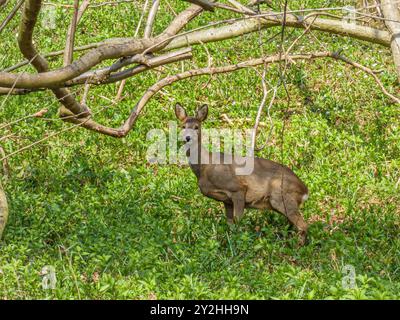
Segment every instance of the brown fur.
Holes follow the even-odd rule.
[[[207,118],[208,108],[205,104],[197,112],[196,117],[188,117],[184,108],[177,104],[175,108],[176,117],[183,123],[184,132],[198,151],[198,161],[189,165],[197,177],[200,190],[206,196],[224,203],[227,217],[229,224],[239,220],[244,212],[244,208],[271,209],[281,213],[297,228],[300,234],[300,245],[305,244],[308,225],[300,214],[299,207],[308,198],[308,190],[304,183],[298,178],[292,170],[285,166],[267,159],[259,158],[254,158],[254,169],[250,175],[237,175],[235,171],[245,158],[234,156],[231,164],[224,164],[223,159],[231,155],[220,153],[210,153],[201,144],[201,122]],[[220,164],[212,164],[211,158],[220,155]]]

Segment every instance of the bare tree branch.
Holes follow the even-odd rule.
[[[195,76],[229,72],[258,65],[300,59],[312,59],[324,57],[328,57],[345,62],[370,74],[378,84],[384,93],[394,101],[399,104],[398,98],[388,92],[373,71],[336,53],[332,54],[327,52],[304,55],[289,55],[283,51],[280,55],[250,60],[236,65],[221,67],[210,67],[186,71],[179,74],[165,78],[151,87],[137,104],[130,116],[123,126],[116,129],[103,126],[95,122],[92,117],[88,118],[89,110],[83,103],[79,104],[64,87],[80,84],[86,84],[86,91],[90,83],[97,84],[110,83],[122,80],[139,73],[164,64],[186,59],[191,57],[191,53],[186,49],[157,57],[145,57],[146,52],[155,52],[163,50],[170,50],[193,44],[199,44],[231,38],[265,28],[281,25],[305,29],[303,35],[311,29],[349,35],[353,37],[378,43],[389,45],[390,39],[388,32],[367,27],[347,29],[346,25],[341,21],[315,17],[311,24],[304,23],[312,14],[303,18],[287,13],[265,13],[242,19],[234,19],[233,23],[226,26],[194,30],[177,35],[191,19],[198,15],[203,10],[194,4],[179,14],[167,28],[158,36],[152,38],[138,39],[131,38],[121,39],[112,39],[93,49],[74,62],[56,70],[49,71],[47,60],[37,52],[32,43],[32,34],[41,5],[41,1],[27,0],[21,21],[18,41],[21,51],[37,70],[40,74],[12,74],[4,72],[0,73],[0,84],[12,88],[12,93],[27,93],[26,89],[31,90],[46,88],[51,88],[67,110],[62,110],[61,114],[64,120],[79,124],[88,129],[117,137],[125,136],[132,128],[141,110],[150,98],[163,87],[179,80]],[[124,57],[111,66],[90,72],[92,67],[107,59],[112,59]],[[154,1],[147,25],[147,36],[149,28],[154,22],[154,17],[160,2]],[[254,11],[245,8],[239,2],[231,0],[232,4],[249,14]],[[75,0],[75,23],[70,24],[76,26],[78,15],[78,1]],[[132,68],[117,72],[119,69],[133,63],[141,63]],[[82,119],[73,116],[82,114]],[[81,5],[87,8],[89,2]],[[6,89],[0,87],[0,93]],[[72,54],[73,49],[67,51]]]
[[[61,119],[74,124],[8,154],[0,146],[0,161],[5,161],[10,157],[30,148],[63,132],[80,127],[117,138],[126,136],[134,126],[142,111],[152,97],[166,87],[178,81],[200,76],[211,76],[210,81],[214,75],[249,68],[264,65],[264,70],[262,75],[263,97],[258,109],[252,140],[253,151],[256,149],[256,136],[262,112],[266,105],[269,92],[266,85],[266,67],[273,63],[285,63],[281,73],[281,83],[283,83],[287,66],[297,60],[310,60],[327,58],[342,62],[371,76],[385,96],[395,103],[400,105],[400,99],[388,91],[374,71],[335,52],[326,51],[306,54],[289,54],[297,42],[310,30],[314,30],[336,34],[391,47],[395,64],[400,78],[400,13],[394,1],[382,0],[381,8],[383,16],[356,11],[356,19],[362,23],[350,27],[340,16],[329,13],[343,8],[323,8],[295,10],[291,11],[287,9],[288,0],[284,1],[284,12],[258,12],[235,0],[228,0],[229,5],[211,0],[185,0],[192,3],[187,9],[177,15],[161,34],[152,35],[160,0],[153,0],[144,31],[144,37],[139,39],[137,37],[149,0],[145,0],[145,6],[133,37],[108,39],[98,43],[89,44],[75,48],[74,42],[77,26],[87,8],[135,1],[123,0],[90,4],[90,0],[82,0],[81,7],[78,0],[74,0],[74,5],[48,3],[74,10],[72,20],[68,30],[65,49],[43,55],[37,50],[33,43],[33,34],[42,4],[42,0],[25,0],[18,32],[18,44],[21,52],[27,60],[0,72],[0,95],[6,94],[2,107],[10,94],[25,94],[35,91],[50,89],[62,104],[60,112]],[[97,123],[87,106],[90,84],[105,84],[122,81],[113,104],[117,103],[121,98],[125,79],[163,65],[192,58],[191,45],[203,45],[208,56],[208,66],[204,68],[196,68],[166,77],[151,85],[137,102],[125,122],[117,129]],[[281,53],[265,57],[261,48],[261,57],[226,66],[212,66],[212,58],[205,44],[210,42],[230,39],[253,32],[259,32],[263,29],[281,27]],[[187,31],[182,31],[190,21],[204,10],[214,11],[216,8],[230,14],[239,13],[242,17],[218,21]],[[0,238],[8,217],[7,199],[0,183]],[[285,51],[283,47],[285,28],[301,28],[305,30]],[[1,33],[23,5],[24,0],[15,0],[16,5],[0,25]],[[38,112],[1,125],[0,129],[9,127],[14,124],[32,117],[41,118],[47,112],[47,107]],[[46,57],[63,55],[63,67],[51,71]],[[67,88],[76,85],[85,85],[80,103]],[[365,19],[384,22],[389,31],[370,27],[366,25]],[[10,72],[31,63],[38,73]],[[268,108],[268,115],[277,93],[275,86]],[[90,50],[73,61],[74,52]],[[99,63],[112,59],[108,67],[98,67]],[[0,141],[4,140],[11,136],[9,131]],[[306,22],[311,16],[315,16],[311,23]],[[299,16],[307,12],[312,12],[305,16]],[[6,1],[0,0],[0,6]]]
[[[136,37],[138,34],[144,17],[147,10],[149,0],[146,0],[144,4],[140,18],[135,31],[134,37]]]
[[[95,85],[114,83],[131,77],[154,68],[179,61],[192,58],[191,48],[184,48],[179,50],[173,51],[159,56],[155,56],[146,60],[146,64],[140,64],[136,66],[117,73],[116,71],[128,65],[135,63],[140,63],[143,59],[141,55],[136,55],[129,58],[119,60],[111,66],[85,73],[71,80],[61,84],[53,85],[52,88],[57,87],[62,88],[85,84],[97,84]],[[33,92],[46,90],[42,88],[34,89],[26,89],[4,88],[0,88],[0,95],[24,95]]]
[[[14,7],[7,17],[5,19],[0,25],[0,33],[2,32],[7,25],[13,18],[15,16],[19,9],[23,4],[25,0],[20,0]],[[6,3],[5,1],[4,4]]]
[[[397,72],[399,80],[400,78],[400,13],[398,8],[398,4],[396,4],[391,0],[381,0],[381,7],[382,13],[384,17],[392,20],[399,21],[397,22],[385,20],[385,24],[390,32],[392,36],[390,42],[391,49],[394,62]]]
[[[29,64],[30,63],[28,60],[24,60],[15,65],[2,70],[2,72],[10,72],[20,68]],[[95,48],[99,46],[99,43],[93,43],[95,44],[91,44],[77,47],[74,48],[74,52],[89,50]],[[45,58],[55,57],[61,55],[66,51],[64,50],[60,50],[56,51],[41,55]]]
[[[41,0],[27,0],[24,6],[18,37],[18,42],[21,52],[31,63],[40,74],[48,70],[48,61],[40,55],[33,46],[32,39],[33,32],[41,6]],[[67,89],[52,89],[53,92],[63,105],[73,113],[87,115],[90,113],[86,106],[80,105],[70,94]]]
[[[196,32],[191,32],[177,37],[172,40],[169,45],[164,48],[164,50],[176,49],[183,46],[192,45],[201,42],[206,43],[231,39],[246,34],[257,31],[261,28],[269,28],[282,25],[282,18],[276,14],[271,13],[267,15],[262,15],[264,19],[257,17],[248,17],[232,23],[226,26],[209,28],[204,30],[200,30]],[[390,45],[390,34],[386,31],[364,26],[355,25],[354,28],[348,28],[347,24],[339,20],[316,18],[310,30],[317,30],[340,35],[347,36],[366,41],[383,45],[389,47]],[[286,18],[286,27],[301,28],[306,28],[303,22],[304,18],[288,14]]]
[[[77,18],[77,25],[79,24],[82,18],[85,11],[86,11],[90,4],[90,0],[83,0],[79,8]]]
[[[378,85],[384,94],[389,97],[392,101],[398,104],[400,104],[400,99],[397,97],[388,92],[385,87],[377,76],[374,71],[369,68],[368,68],[341,55],[339,55],[341,54],[337,52],[331,54],[331,57],[335,59],[340,60],[348,64],[365,72],[371,76]]]
[[[116,1],[103,1],[98,3],[94,3],[89,5],[88,8],[97,8],[105,6],[113,6],[126,3],[138,2],[138,0],[120,0]],[[65,8],[72,8],[72,10],[74,6],[72,5],[60,3],[44,2],[43,5],[56,6],[62,7]]]
[[[73,57],[73,52],[75,36],[76,28],[78,20],[79,4],[79,0],[74,0],[74,11],[71,23],[70,24],[67,35],[64,56],[64,66],[66,66],[72,63]]]
[[[210,11],[214,11],[214,7],[213,3],[207,0],[184,0],[187,2],[191,2],[189,3],[195,4],[201,7],[205,10]]]
[[[153,3],[151,9],[150,9],[147,21],[144,32],[144,38],[150,38],[152,32],[153,26],[158,9],[160,4],[160,0],[153,0]]]
[[[200,7],[193,5],[178,15],[162,34],[154,38],[137,40],[129,38],[113,44],[105,44],[97,48],[90,51],[82,57],[71,64],[62,68],[48,72],[47,63],[41,55],[31,63],[35,66],[40,66],[40,74],[23,74],[19,76],[15,74],[0,72],[0,86],[5,87],[10,87],[15,84],[15,88],[25,88],[29,89],[49,87],[57,83],[61,83],[69,80],[89,70],[94,66],[107,59],[114,59],[143,52],[147,49],[152,48],[152,52],[158,52],[170,43],[169,39],[177,33],[192,19],[202,11]],[[28,6],[24,6],[29,9],[24,14],[24,21],[28,22],[31,29],[35,24],[41,1],[35,1],[34,3],[30,0]],[[31,42],[27,45],[28,41],[20,41],[21,48],[26,54],[33,50],[31,49]],[[31,40],[32,32],[21,23],[21,29]],[[31,8],[37,10],[31,12]],[[47,68],[43,68],[45,64]]]
[[[248,17],[241,19],[234,19],[219,21],[208,26],[201,27],[173,37],[170,44],[161,50],[164,51],[180,48],[201,43],[205,43],[234,38],[251,32],[258,31],[259,27],[265,28],[269,28],[282,25],[280,13],[264,13],[253,17]],[[366,41],[379,44],[390,47],[390,35],[387,31],[369,27],[356,25],[349,29],[347,24],[342,21],[338,20],[318,18],[310,29],[347,36]],[[128,37],[121,39],[109,39],[99,43],[94,43],[75,48],[75,51],[80,51],[98,48],[105,46],[121,45],[134,41]],[[305,17],[300,16],[288,15],[286,27],[303,28],[308,28],[304,23]],[[0,86],[5,86],[2,82],[2,78],[7,77],[7,73],[27,64],[27,60],[16,65],[5,69],[0,74]],[[53,57],[64,53],[64,50],[54,51],[43,56],[45,57]],[[229,22],[229,25],[220,27],[215,27],[215,25]],[[87,71],[81,70],[78,75]],[[7,82],[12,83],[11,78]],[[21,85],[20,88],[27,88]],[[260,20],[261,16],[265,19]]]
[[[87,98],[90,88],[90,84],[88,83],[86,83],[84,87],[84,92],[82,96],[81,103],[81,104],[86,105],[87,103]]]
[[[81,119],[82,121],[75,125],[62,129],[44,137],[43,138],[23,147],[4,156],[0,158],[0,161],[3,161],[11,157],[24,151],[28,150],[44,141],[48,140],[53,137],[59,135],[64,132],[69,131],[75,128],[83,125],[88,122],[89,122],[93,121],[91,119],[93,115],[92,114],[84,119],[80,118],[76,119]],[[95,113],[99,113],[106,109],[115,104],[116,103],[114,103],[109,106],[104,107],[99,111]],[[77,114],[76,116],[74,113],[71,117],[76,118]],[[102,126],[95,123],[100,127],[102,127]]]
[[[239,2],[235,0],[228,0],[228,2],[232,4],[235,7],[245,13],[250,14],[254,14],[257,12],[255,12],[251,9],[245,6]]]
[[[388,92],[379,79],[371,69],[354,62],[342,56],[338,53],[324,52],[319,52],[315,53],[291,55],[287,56],[283,54],[279,54],[263,58],[253,59],[233,65],[218,67],[210,67],[199,69],[188,70],[178,74],[169,76],[161,80],[150,87],[135,106],[127,120],[121,127],[116,129],[102,126],[90,122],[83,119],[70,118],[68,121],[79,124],[88,129],[104,134],[120,138],[126,136],[133,127],[142,110],[149,100],[158,92],[165,87],[170,85],[175,82],[198,76],[207,75],[212,75],[222,73],[226,73],[263,64],[269,64],[283,61],[306,60],[312,60],[320,58],[330,58],[342,61],[371,75],[380,87],[385,95],[392,99],[396,103],[400,103],[400,99]]]
[[[31,114],[18,119],[10,122],[8,123],[2,124],[0,127],[0,129],[3,129],[11,126],[17,123],[25,120],[31,118],[38,117],[42,117],[47,111],[48,113],[48,109],[43,109],[39,111],[34,113],[35,114]]]
[[[145,64],[141,64],[132,68],[127,69],[118,73],[112,73],[129,64],[141,61],[136,59],[137,55],[120,61],[111,66],[92,72],[91,71],[61,85],[64,86],[69,86],[86,83],[96,84],[113,83],[133,76],[139,73],[164,65],[187,59],[192,59],[191,48],[186,48],[171,52],[166,54],[149,58]]]

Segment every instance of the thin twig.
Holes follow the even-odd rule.
[[[215,67],[189,70],[181,73],[169,76],[159,81],[149,88],[132,110],[129,117],[121,127],[117,128],[113,128],[105,127],[84,119],[70,118],[70,122],[80,124],[87,129],[118,138],[125,137],[133,127],[142,110],[147,103],[154,95],[165,87],[184,79],[205,75],[212,75],[220,73],[227,73],[246,68],[251,68],[258,65],[276,63],[287,60],[311,60],[319,58],[330,58],[343,61],[355,67],[360,68],[365,71],[370,70],[370,72],[368,72],[380,86],[382,89],[382,84],[379,79],[372,70],[355,63],[351,63],[351,61],[342,57],[336,53],[324,52],[292,55],[289,57],[282,55],[277,55],[266,57],[248,60],[237,64],[219,67]],[[400,99],[383,90],[385,94],[397,103],[400,103]]]
[[[81,103],[82,105],[86,105],[87,103],[87,98],[90,88],[90,84],[88,83],[86,83],[84,87],[84,91],[82,96]]]
[[[66,41],[66,45],[64,55],[64,66],[66,66],[72,63],[73,57],[73,52],[75,37],[75,33],[78,19],[79,5],[79,0],[74,0],[74,12],[72,20],[68,30]]]
[[[256,138],[259,124],[261,116],[262,111],[265,105],[268,93],[265,80],[266,70],[264,67],[262,77],[263,97],[261,102],[259,106],[252,134],[251,147],[252,152],[254,153],[256,145]]]
[[[395,102],[400,105],[400,99],[387,91],[385,87],[380,80],[376,74],[373,70],[349,59],[343,56],[336,52],[331,54],[331,57],[335,59],[340,60],[348,64],[365,72],[371,76],[375,81],[378,85],[384,94],[390,98]]]
[[[78,77],[63,84],[60,86],[70,86],[87,83],[96,84],[113,83],[127,78],[137,74],[159,66],[190,58],[192,57],[191,48],[184,48],[179,50],[173,51],[163,55],[153,57],[146,60],[146,64],[141,64],[134,67],[126,69],[120,72],[114,72],[124,67],[133,63],[141,62],[141,55],[138,55],[118,61],[111,66],[98,70],[87,72]]]
[[[153,0],[153,2],[151,8],[149,12],[148,18],[145,27],[144,34],[144,38],[146,39],[151,37],[153,26],[157,12],[159,8],[160,2],[160,0]]]
[[[137,27],[135,31],[134,36],[136,38],[139,32],[144,16],[147,10],[149,0],[146,0],[143,7],[142,11]]]
[[[117,102],[121,100],[121,97],[126,83],[126,79],[123,79],[120,84],[118,89],[117,94],[115,98],[115,102],[116,100]]]
[[[14,7],[12,10],[2,23],[1,22],[0,29],[0,33],[2,32],[7,25],[13,18],[15,16],[19,9],[25,1],[26,0],[20,0]]]
[[[245,6],[239,2],[235,0],[228,0],[228,2],[232,4],[235,7],[245,13],[250,14],[256,14],[256,12],[249,8]]]
[[[287,55],[289,54],[291,50],[298,41],[305,35],[309,32],[313,24],[317,18],[318,16],[318,14],[316,14],[312,22],[307,24],[306,21],[309,17],[310,16],[306,16],[304,20],[304,24],[307,25],[307,26],[300,36],[297,37],[292,43],[286,51],[285,54]]]
[[[85,11],[86,11],[90,4],[90,0],[83,0],[83,1],[80,6],[78,11],[77,18],[77,23],[75,24],[79,25],[80,22]]]
[[[4,124],[0,126],[0,129],[3,129],[11,126],[22,121],[26,120],[30,118],[37,118],[41,117],[46,113],[48,112],[48,109],[43,109],[39,111],[29,115],[23,117],[8,123]]]
[[[168,0],[164,1],[166,2],[167,6],[171,12],[172,12],[175,17],[177,16],[177,14],[173,7],[171,5],[169,1]]]
[[[107,5],[113,6],[121,4],[132,3],[132,2],[136,2],[139,0],[120,0],[118,1],[107,1],[91,4],[90,3],[89,8],[98,8],[104,6],[109,6]],[[59,3],[44,2],[43,5],[52,6],[57,6],[65,8],[73,9],[74,7],[75,6],[71,5]]]
[[[202,30],[222,24],[230,24],[248,19],[261,18],[276,18],[283,14],[282,12],[271,12],[267,13],[262,13],[252,16],[234,18],[213,22],[208,24],[171,37],[163,41],[162,42],[176,38],[186,38],[186,36]],[[378,29],[370,28],[377,40],[372,42],[380,43],[385,46],[389,46],[389,36],[386,31]],[[112,43],[116,40],[111,39],[101,42],[88,44],[83,46],[77,47],[73,50],[78,51],[83,51],[97,48],[105,44]],[[291,10],[287,13],[296,14],[316,11],[321,12],[326,11],[341,10],[341,7],[333,7],[331,8],[319,8],[311,9]],[[347,29],[346,33],[356,38],[361,38],[364,40],[371,41],[369,32],[361,37],[359,31],[355,32],[359,35],[352,35],[353,31]],[[2,70],[2,72],[10,72],[28,64],[26,60],[15,65]],[[51,52],[43,55],[45,58],[58,56],[63,54],[65,50]],[[175,48],[179,48],[176,43],[179,43],[179,39],[173,43],[166,47],[166,49]],[[323,31],[326,27],[328,20],[322,25],[317,25],[316,28]],[[330,28],[329,32],[338,33],[338,32]],[[270,22],[275,24],[275,20],[271,19]],[[302,16],[297,18],[301,20]],[[218,31],[212,32],[218,34]],[[340,31],[339,33],[343,33],[345,31]],[[185,45],[187,44],[187,40],[185,40]],[[204,42],[209,42],[205,40],[201,40]],[[336,22],[336,20],[332,20],[332,21]],[[364,38],[368,36],[368,39]]]
[[[17,150],[1,157],[0,161],[4,161],[9,158],[17,154],[32,148],[33,147],[43,142],[61,134],[62,133],[69,131],[83,125],[87,122],[89,122],[94,115],[98,114],[108,108],[116,104],[114,103],[111,104],[102,108],[98,111],[92,114],[84,119],[79,123],[68,127],[51,134],[43,138],[32,143]]]
[[[211,2],[207,0],[183,0],[194,4],[195,4],[201,7],[205,10],[210,11],[214,11],[214,3]]]

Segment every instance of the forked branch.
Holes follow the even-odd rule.
[[[84,119],[69,118],[67,121],[77,124],[81,124],[85,128],[101,133],[115,137],[123,137],[127,135],[133,127],[139,116],[142,110],[151,98],[158,92],[165,87],[182,80],[194,77],[206,75],[212,75],[231,72],[246,68],[258,66],[263,64],[267,65],[284,61],[307,60],[313,60],[323,58],[329,58],[341,61],[351,66],[359,69],[369,74],[379,86],[382,89],[383,93],[393,100],[393,102],[400,104],[400,99],[387,91],[384,87],[382,83],[372,70],[366,67],[352,61],[344,57],[337,52],[325,52],[320,52],[307,54],[285,55],[279,54],[267,57],[248,60],[237,64],[219,67],[209,67],[185,71],[181,73],[169,76],[159,81],[150,87],[136,104],[127,120],[120,128],[110,128],[96,125]]]

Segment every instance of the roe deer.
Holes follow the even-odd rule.
[[[244,208],[271,209],[283,214],[297,228],[300,235],[299,245],[304,245],[306,240],[308,226],[299,212],[299,207],[308,197],[308,190],[304,183],[287,167],[267,159],[259,158],[244,157],[222,153],[211,153],[201,144],[201,123],[206,119],[208,112],[208,106],[204,105],[198,109],[195,117],[187,116],[186,111],[178,102],[175,107],[176,116],[183,124],[183,138],[189,146],[186,154],[189,158],[189,165],[197,178],[201,193],[208,197],[224,203],[227,219],[229,224],[239,220],[244,212]],[[246,175],[238,175],[237,172],[244,160],[254,161],[252,171]],[[218,164],[211,161],[216,157],[220,157]],[[230,161],[223,161],[230,157]]]

